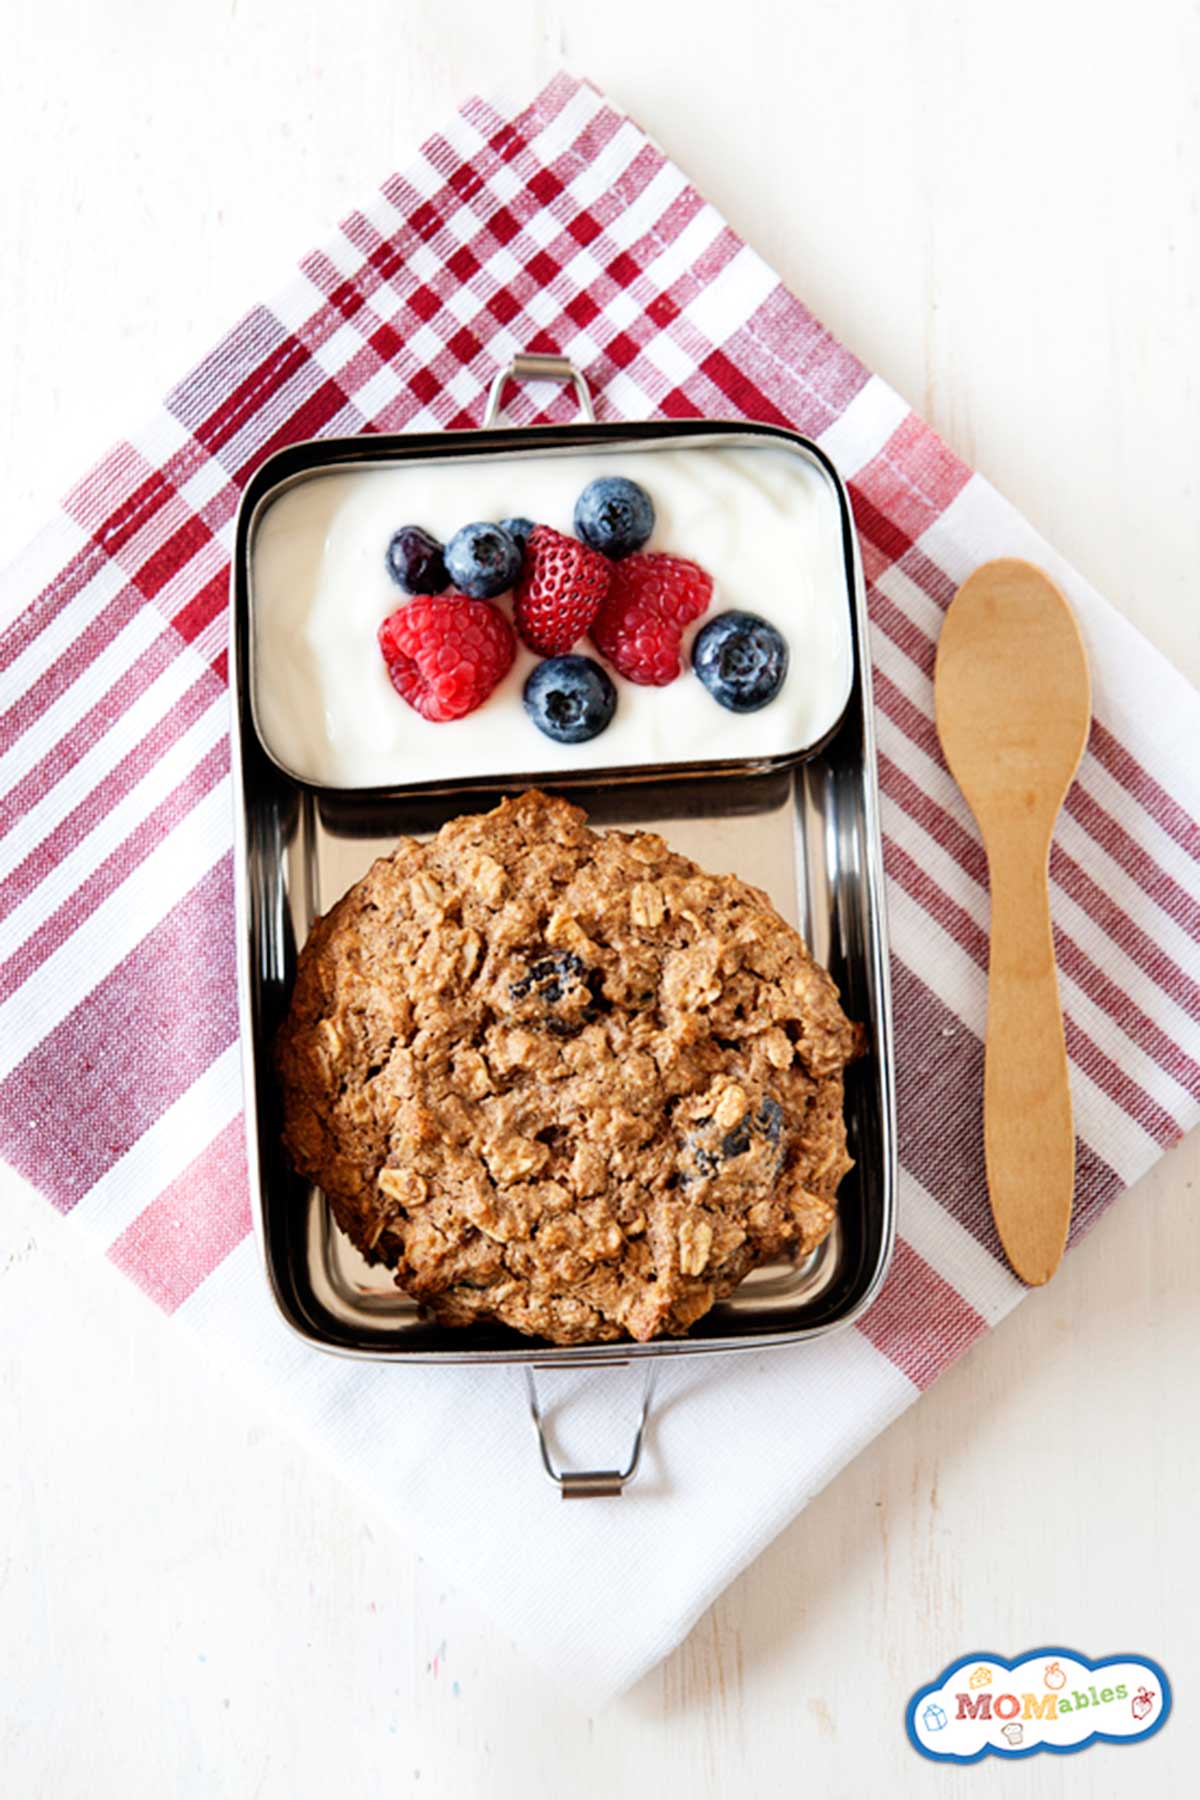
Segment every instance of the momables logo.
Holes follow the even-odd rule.
[[[1152,1659],[1135,1655],[1112,1655],[1093,1661],[1077,1652],[1056,1647],[1027,1651],[1016,1662],[990,1653],[973,1653],[948,1666],[933,1683],[918,1690],[909,1703],[905,1719],[909,1738],[917,1750],[934,1761],[975,1762],[990,1754],[1010,1759],[1045,1751],[1064,1755],[1079,1751],[1098,1741],[1132,1743],[1152,1736],[1165,1723],[1173,1702],[1167,1673]]]

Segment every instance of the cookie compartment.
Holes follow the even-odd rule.
[[[232,614],[239,956],[251,1182],[257,1228],[275,1301],[288,1324],[313,1345],[346,1355],[427,1362],[621,1363],[666,1355],[714,1353],[800,1341],[849,1323],[870,1303],[884,1278],[894,1231],[895,1171],[891,1029],[865,609],[857,548],[845,489],[816,447],[776,429],[704,422],[693,425],[574,426],[292,446],[265,465],[248,489],[238,527]],[[370,1268],[336,1227],[323,1196],[293,1175],[283,1154],[271,1048],[289,996],[296,952],[316,914],[324,911],[403,835],[425,837],[462,811],[488,810],[503,796],[533,783],[520,769],[488,780],[413,785],[400,788],[335,788],[297,781],[269,754],[256,729],[251,682],[250,525],[262,497],[303,470],[384,458],[511,456],[535,446],[583,455],[624,442],[741,442],[760,434],[798,446],[824,469],[837,507],[852,623],[853,681],[841,719],[823,743],[794,755],[750,762],[579,771],[566,780],[538,771],[536,784],[579,802],[595,828],[654,829],[674,848],[713,872],[732,871],[766,891],[838,982],[846,1012],[866,1028],[867,1054],[846,1072],[846,1122],[855,1167],[840,1189],[838,1222],[829,1238],[803,1263],[781,1261],[756,1270],[681,1339],[559,1348],[495,1326],[453,1330],[426,1319],[384,1269]]]

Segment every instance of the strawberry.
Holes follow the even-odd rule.
[[[528,538],[521,573],[514,594],[514,618],[520,637],[531,649],[546,657],[567,653],[590,626],[608,590],[611,566],[604,555],[545,525],[535,525]]]
[[[516,653],[512,627],[503,613],[493,603],[451,593],[443,596],[413,600],[391,613],[379,627],[378,640],[393,686],[403,699],[426,719],[439,723],[460,718],[479,707],[511,668]]]
[[[591,638],[603,656],[626,680],[647,685],[666,685],[680,674],[680,648],[683,629],[705,612],[712,598],[713,579],[694,562],[661,553],[630,554],[613,564],[609,590],[591,628]]]

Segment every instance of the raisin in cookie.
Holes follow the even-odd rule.
[[[832,982],[762,893],[734,877],[709,875],[651,834],[592,833],[580,808],[531,791],[484,815],[453,819],[428,844],[403,839],[314,928],[299,959],[295,992],[278,1047],[288,1148],[297,1169],[326,1192],[340,1225],[368,1258],[394,1269],[398,1283],[448,1325],[494,1320],[560,1344],[682,1333],[757,1264],[786,1252],[802,1256],[823,1240],[835,1219],[835,1191],[847,1168],[841,1070],[858,1045]]]

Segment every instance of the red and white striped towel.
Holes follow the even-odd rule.
[[[847,1460],[1021,1297],[989,1222],[979,1130],[988,894],[978,834],[942,763],[932,723],[931,671],[941,615],[958,581],[989,555],[1025,554],[1048,566],[1075,603],[1093,662],[1096,725],[1053,848],[1053,902],[1079,1139],[1075,1238],[1196,1119],[1200,1100],[1200,903],[1197,899],[1199,702],[1192,689],[887,388],[829,335],[639,129],[587,85],[560,75],[528,106],[505,112],[476,100],[178,386],[153,418],[74,489],[0,591],[0,1156],[99,1238],[111,1260],[218,1353],[269,1385],[274,1406],[389,1508],[413,1543],[492,1609],[508,1631],[593,1704],[627,1684],[674,1644],[714,1595]],[[818,439],[850,480],[870,589],[898,1036],[902,1188],[897,1259],[882,1297],[859,1327],[806,1349],[671,1367],[648,1472],[619,1507],[561,1508],[537,1468],[509,1371],[393,1370],[328,1359],[294,1342],[273,1317],[248,1231],[234,985],[225,630],[228,561],[239,490],[268,451],[309,435],[477,426],[492,373],[519,348],[563,351],[587,373],[602,418],[742,416],[786,423]],[[627,1439],[629,1395],[601,1392],[581,1452],[616,1457]],[[536,1560],[497,1553],[535,1532]],[[535,417],[528,389],[512,396],[514,419]],[[570,416],[574,400],[561,394],[544,416]]]

